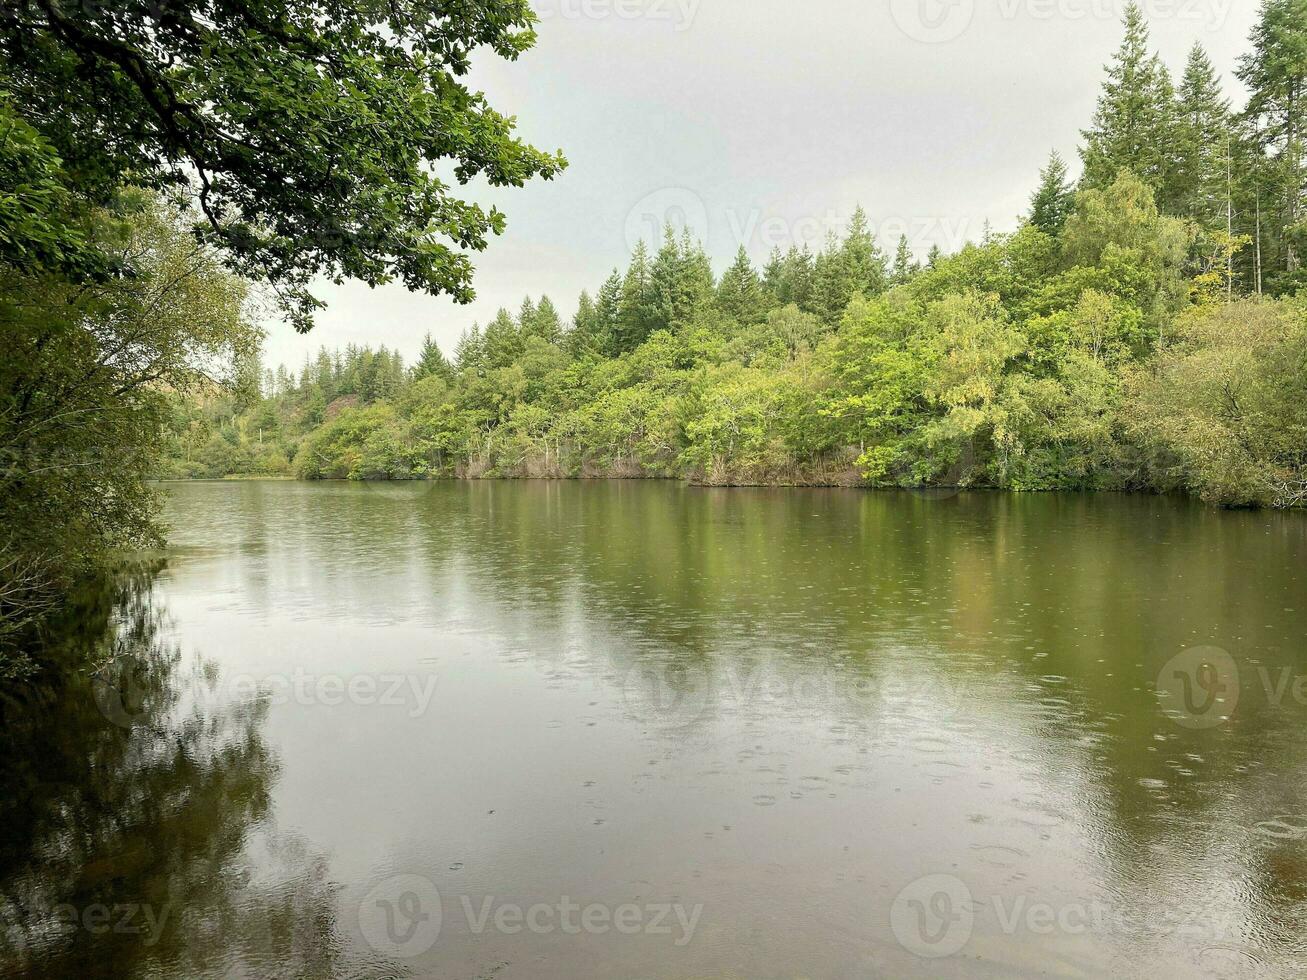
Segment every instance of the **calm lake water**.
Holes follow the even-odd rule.
[[[383,486],[234,483],[171,485],[172,544],[165,568],[119,598],[106,630],[88,613],[67,649],[98,664],[5,702],[6,748],[0,782],[0,975],[107,977],[420,977],[543,980],[974,977],[1289,977],[1307,974],[1307,517],[1227,512],[1151,497],[878,494],[853,491],[707,490],[655,483],[453,483]]]

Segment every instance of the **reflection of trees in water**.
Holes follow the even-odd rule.
[[[1292,597],[1292,576],[1307,556],[1307,523],[1298,515],[1229,514],[1159,498],[973,494],[936,502],[908,494],[699,490],[676,487],[472,484],[447,508],[458,515],[440,525],[474,561],[467,566],[481,604],[524,645],[575,643],[607,652],[616,680],[639,685],[649,721],[710,730],[725,671],[747,687],[757,665],[799,689],[809,674],[856,689],[849,699],[832,698],[824,707],[873,717],[888,707],[879,692],[929,699],[936,682],[944,695],[1001,721],[1034,748],[1033,764],[1056,783],[1088,792],[1075,815],[1095,838],[1116,891],[1166,912],[1190,911],[1207,900],[1282,951],[1307,929],[1307,810],[1298,791],[1307,763],[1298,734],[1307,710],[1297,704],[1271,709],[1250,664],[1266,657],[1265,626],[1307,622]],[[1237,640],[1247,695],[1231,723],[1214,731],[1189,731],[1166,717],[1153,684],[1164,662],[1190,645]],[[1307,673],[1301,649],[1283,647],[1279,664]],[[924,715],[947,719],[949,705],[926,705]],[[1190,908],[1171,907],[1188,882]]]
[[[335,894],[323,859],[269,827],[270,789],[277,776],[277,764],[262,736],[267,703],[218,704],[186,697],[192,682],[214,679],[211,666],[192,674],[181,670],[182,655],[166,638],[165,614],[151,594],[150,575],[144,572],[74,611],[43,684],[0,704],[4,746],[0,761],[0,975],[170,976],[231,975],[329,976],[347,972],[337,931]],[[118,724],[117,707],[124,708],[135,724]]]

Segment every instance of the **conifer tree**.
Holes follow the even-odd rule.
[[[413,368],[413,374],[415,381],[434,375],[442,378],[447,381],[451,381],[453,376],[452,367],[429,332],[425,335],[418,359]]]
[[[654,322],[653,295],[651,285],[651,272],[647,246],[641,240],[637,245],[630,265],[623,279],[616,328],[614,332],[614,354],[632,350],[644,341],[651,331]]]
[[[482,332],[479,324],[474,323],[470,329],[464,331],[455,347],[454,356],[455,365],[458,371],[469,371],[478,372],[482,370],[484,366]]]
[[[1045,168],[1041,171],[1039,187],[1031,199],[1030,224],[1055,237],[1060,233],[1074,205],[1074,191],[1068,179],[1067,166],[1059,153],[1053,151]]]
[[[542,297],[529,323],[523,325],[524,335],[536,337],[550,344],[556,344],[560,341],[562,334],[562,323],[556,308],[547,295]]]
[[[1141,8],[1133,1],[1127,5],[1125,19],[1126,35],[1112,63],[1107,66],[1107,79],[1090,129],[1083,133],[1085,143],[1081,151],[1084,165],[1084,187],[1102,189],[1111,185],[1122,170],[1130,170],[1158,193],[1168,189],[1173,169],[1170,156],[1175,135],[1174,89],[1166,68],[1156,56],[1148,53],[1149,33]]]
[[[602,284],[595,301],[595,317],[596,321],[594,335],[599,352],[610,357],[619,353],[617,342],[620,318],[623,279],[616,267],[607,280]]]
[[[847,279],[851,295],[872,296],[884,292],[887,284],[886,259],[876,241],[865,211],[859,205],[851,218],[840,253],[840,264]]]
[[[1178,116],[1174,189],[1166,197],[1177,204],[1177,213],[1193,219],[1206,226],[1226,225],[1230,216],[1234,134],[1229,103],[1223,96],[1217,73],[1202,46],[1196,43],[1191,51],[1178,97]]]
[[[492,369],[504,367],[512,363],[523,351],[523,338],[518,324],[506,309],[501,308],[494,319],[486,326],[481,339],[482,359],[486,368]]]
[[[717,290],[717,306],[742,326],[760,322],[765,314],[765,302],[762,284],[743,245],[738,248],[736,259],[723,275]]]
[[[1263,0],[1259,21],[1251,36],[1253,50],[1242,59],[1237,75],[1250,92],[1246,115],[1267,157],[1261,174],[1268,187],[1267,218],[1279,230],[1268,236],[1268,263],[1274,261],[1280,272],[1277,289],[1287,291],[1295,285],[1303,255],[1296,239],[1306,236],[1298,226],[1302,223],[1304,197],[1307,192],[1307,155],[1304,151],[1304,108],[1307,104],[1307,4],[1300,0]]]

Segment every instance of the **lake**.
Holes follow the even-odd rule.
[[[869,493],[849,490],[704,490],[664,482],[405,484],[198,483],[168,485],[171,543],[164,568],[137,577],[70,628],[66,656],[93,660],[5,705],[8,746],[0,780],[0,976],[423,977],[512,980],[980,977],[1274,977],[1307,975],[1307,516],[1229,512],[1148,496]]]

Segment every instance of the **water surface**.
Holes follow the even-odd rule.
[[[455,483],[385,486],[238,483],[171,485],[172,546],[165,569],[82,623],[67,647],[94,664],[4,704],[8,748],[0,775],[0,976],[426,977],[543,980],[937,977],[1271,977],[1307,975],[1307,593],[1307,517],[1230,512],[1152,497],[875,494],[854,491],[708,490],[656,483]]]

